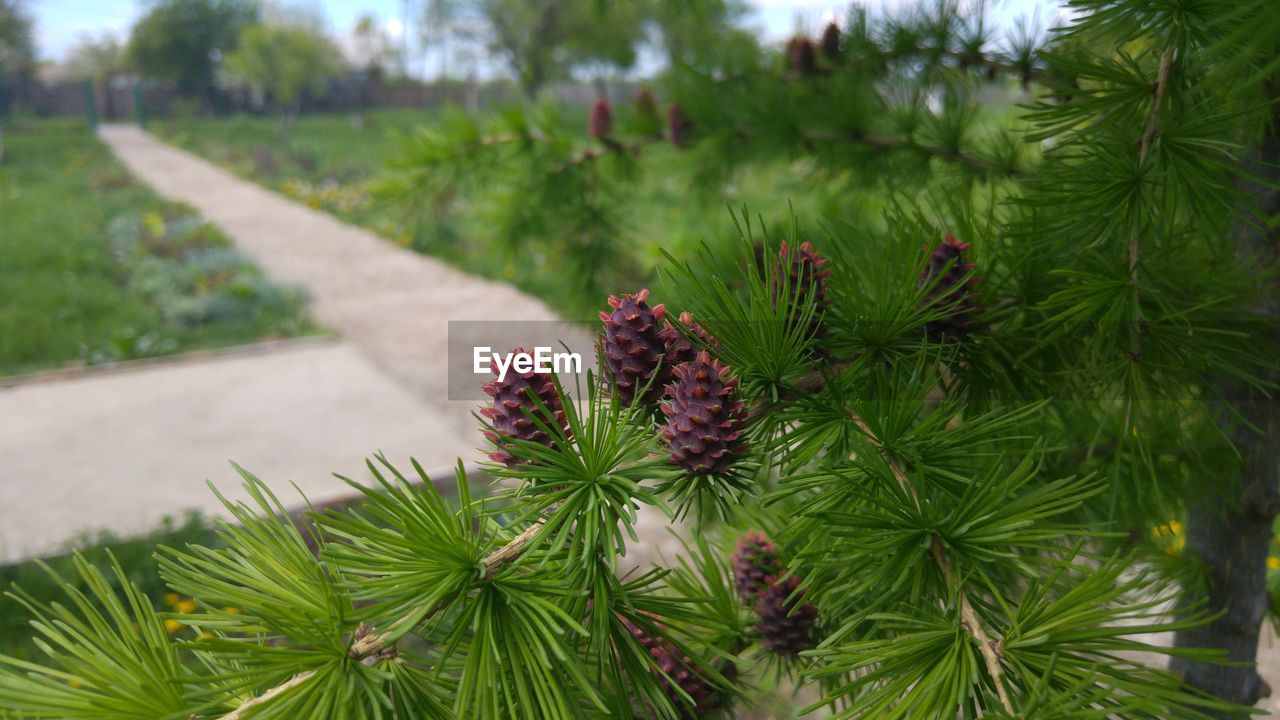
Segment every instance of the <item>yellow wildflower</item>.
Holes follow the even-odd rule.
[[[186,614],[194,613],[198,608],[198,604],[192,599],[188,599],[180,602],[175,605],[175,609],[179,612]]]
[[[165,630],[170,634],[176,633],[183,629],[182,623],[172,619],[168,619],[164,621]]]
[[[143,219],[143,224],[145,229],[152,237],[159,238],[163,238],[166,233],[166,224],[164,216],[158,212],[149,212],[144,214]]]
[[[170,592],[163,595],[163,600],[164,604],[171,607],[177,604],[180,599],[176,593]]]
[[[1280,557],[1273,556],[1269,556],[1266,561],[1267,568],[1271,570],[1280,570]]]

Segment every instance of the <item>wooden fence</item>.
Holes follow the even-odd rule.
[[[184,96],[171,86],[149,82],[140,82],[129,76],[121,75],[95,82],[72,80],[45,83],[33,82],[20,86],[0,87],[0,116],[16,112],[45,117],[86,117],[91,121],[138,121],[184,113],[222,115],[271,112],[274,106],[271,100],[242,87],[212,87],[198,97]],[[387,81],[354,73],[347,77],[331,79],[323,88],[304,94],[302,112],[353,112],[372,108],[393,107],[432,109],[454,104],[473,111],[520,102],[519,88],[507,80],[482,83],[462,81]],[[569,105],[589,105],[602,89],[598,84],[565,83],[552,87],[550,92],[556,101]],[[604,90],[613,99],[629,97],[638,87],[637,83],[609,83]]]

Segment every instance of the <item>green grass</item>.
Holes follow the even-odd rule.
[[[156,607],[171,610],[176,598],[171,597],[159,574],[153,555],[160,544],[178,547],[193,543],[214,547],[221,546],[218,538],[199,515],[191,515],[179,520],[167,520],[152,534],[136,538],[122,538],[101,534],[83,537],[70,544],[72,549],[103,570],[115,582],[108,563],[108,554],[114,555],[130,580],[155,602]],[[7,593],[23,594],[41,603],[66,602],[66,593],[48,570],[65,579],[77,577],[73,569],[73,550],[39,561],[30,561],[0,567],[0,624],[0,655],[37,660],[39,655],[31,642],[32,632],[28,624],[32,618],[27,608]],[[85,590],[84,584],[77,584],[78,589]]]
[[[349,115],[313,115],[300,118],[288,141],[281,141],[276,120],[270,117],[190,118],[155,123],[151,130],[163,139],[202,156],[264,186],[373,231],[392,241],[444,260],[468,272],[508,282],[544,300],[567,318],[589,318],[604,305],[604,298],[585,298],[565,281],[558,254],[549,248],[525,247],[515,252],[497,239],[492,217],[487,213],[490,197],[463,197],[439,204],[430,218],[412,217],[396,205],[378,201],[372,192],[385,162],[399,154],[403,137],[415,127],[435,122],[437,115],[415,110],[377,110],[366,114],[364,125],[357,128]],[[753,169],[705,192],[691,192],[697,160],[664,144],[646,149],[642,176],[628,195],[623,213],[626,257],[617,259],[617,268],[627,267],[624,292],[655,284],[661,248],[679,257],[689,255],[703,242],[716,245],[734,237],[729,207],[748,206],[753,214],[763,214],[778,230],[786,226],[792,208],[815,228],[823,218],[877,215],[884,203],[878,196],[854,198],[812,181],[808,164],[777,163]],[[578,129],[585,139],[585,109],[581,109]]]
[[[245,343],[265,337],[293,336],[314,331],[303,315],[304,296],[300,291],[272,285],[256,268],[232,251],[225,237],[186,208],[165,202],[135,180],[80,122],[38,121],[6,130],[7,156],[0,173],[0,376],[75,363],[94,363]]]

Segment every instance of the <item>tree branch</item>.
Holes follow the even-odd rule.
[[[1138,168],[1140,172],[1144,169],[1151,146],[1157,136],[1159,113],[1163,102],[1174,57],[1174,48],[1171,46],[1162,53],[1155,83],[1152,90],[1153,98],[1145,119],[1143,132],[1139,140],[1138,149]],[[1140,328],[1141,314],[1139,307],[1139,285],[1138,266],[1140,258],[1140,241],[1138,229],[1134,228],[1130,235],[1128,246],[1128,265],[1133,303],[1137,314]],[[1140,329],[1135,328],[1130,349],[1130,359],[1136,361],[1140,356]]]
[[[962,628],[975,640],[987,671],[995,687],[998,698],[1005,711],[1011,715],[1016,715],[1004,681],[1002,647],[1002,640],[996,638],[987,630],[964,590],[939,538],[935,535],[931,544],[930,553],[940,570],[948,586],[958,590]],[[899,486],[912,500],[916,507],[920,508],[919,496],[900,460],[895,456],[889,456],[888,462],[892,475]],[[883,445],[862,417],[852,412],[850,419],[874,447],[883,449]],[[798,388],[816,391],[820,389],[823,382],[820,375],[815,374],[799,381]],[[753,405],[748,411],[748,418],[753,420],[778,405],[762,402]]]
[[[665,140],[660,136],[647,136],[630,142],[625,142],[606,137],[601,139],[602,146],[588,148],[578,153],[567,161],[551,169],[546,175],[556,175],[593,161],[612,152],[622,153],[635,157],[647,146]]]
[[[545,524],[545,519],[539,519],[515,537],[480,560],[484,580],[492,580],[504,566],[518,558]],[[289,680],[245,701],[234,710],[220,717],[220,720],[242,720],[246,712],[256,706],[266,703],[300,685],[315,674],[312,670],[295,675]],[[357,639],[348,652],[350,658],[357,661],[365,660],[386,650],[394,644],[395,638],[386,633],[369,632]],[[424,620],[443,610],[447,603],[439,603],[426,611],[418,621]],[[415,614],[407,615],[405,620],[410,620]]]
[[[856,132],[847,133],[801,133],[806,142],[818,141],[833,143],[860,144],[872,149],[887,152],[914,151],[923,153],[930,156],[947,160],[966,166],[984,176],[1003,175],[1016,178],[1019,173],[1001,168],[985,159],[962,152],[958,149],[924,145],[915,142],[909,139],[902,139],[881,135]]]
[[[244,717],[246,712],[254,707],[267,702],[279,696],[300,685],[314,675],[314,671],[307,671],[296,675],[286,682],[272,688],[259,695],[249,699],[243,703],[233,711],[221,717],[221,720],[239,720]]]
[[[960,604],[961,626],[977,643],[987,671],[995,686],[998,698],[1004,710],[1012,716],[1016,714],[1004,683],[1002,664],[1001,640],[993,638],[987,630],[960,583],[939,538],[935,535],[931,544],[930,551],[948,586],[958,590]],[[888,459],[891,472],[899,485],[912,499],[916,507],[920,507],[919,497],[899,459],[892,456]],[[860,416],[852,415],[853,421],[875,447],[883,446]]]

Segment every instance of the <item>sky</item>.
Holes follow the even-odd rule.
[[[133,22],[144,12],[148,0],[26,0],[26,5],[35,20],[37,49],[42,59],[56,61],[64,59],[68,50],[83,35],[99,36],[107,32],[124,40]],[[800,27],[816,34],[828,20],[845,18],[850,1],[836,2],[829,0],[747,0],[753,11],[749,23],[770,39],[779,40],[791,35]],[[404,0],[292,0],[288,5],[318,8],[326,19],[329,30],[341,43],[358,18],[366,14],[373,14],[393,36],[402,33],[405,26],[402,17]],[[992,17],[997,23],[1009,24],[1015,18],[1038,13],[1043,26],[1055,15],[1058,4],[1055,0],[988,0]],[[871,0],[860,3],[874,10],[910,4],[911,0]],[[429,73],[434,66],[431,57],[418,57],[410,69],[418,74]],[[410,7],[421,7],[421,0],[411,0]]]

